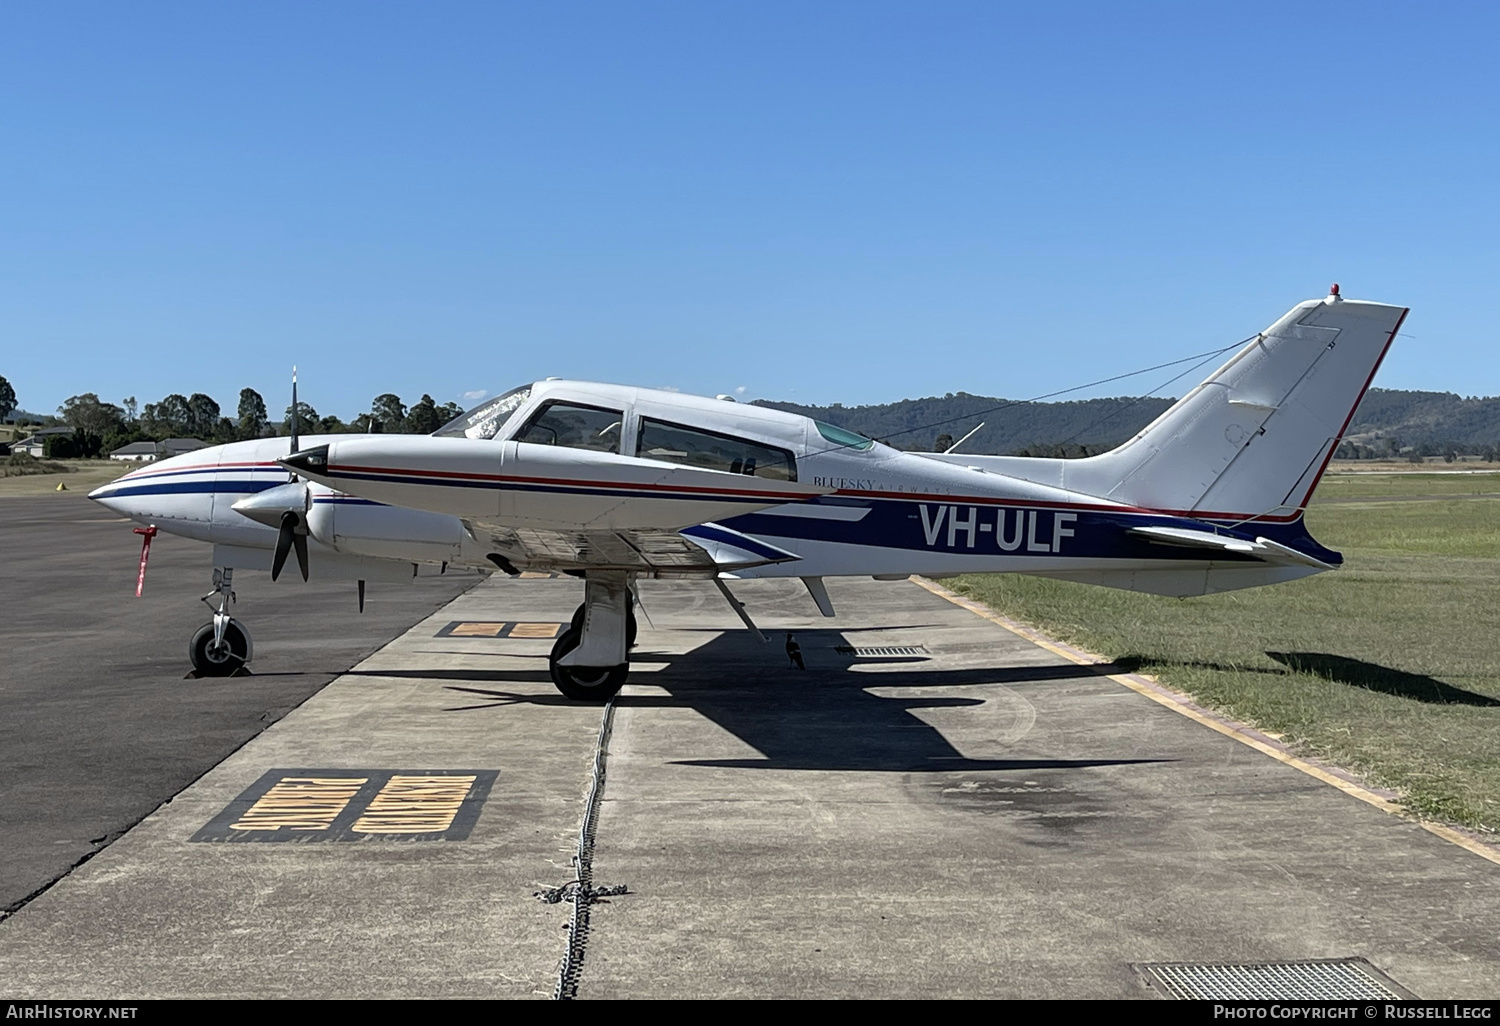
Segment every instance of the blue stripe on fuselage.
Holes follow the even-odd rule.
[[[104,499],[133,496],[207,493],[237,495],[257,493],[288,483],[282,480],[266,481],[244,481],[205,480],[188,482],[174,482],[154,481],[116,488],[110,491],[99,493],[98,497]],[[388,504],[362,498],[345,496],[314,496],[314,504],[383,506]]]
[[[840,497],[838,504],[869,506],[871,513],[857,522],[752,513],[721,520],[722,527],[795,550],[797,540],[810,540],[961,555],[1050,556],[1120,559],[1261,562],[1253,556],[1201,548],[1161,545],[1127,533],[1130,528],[1151,525],[1214,531],[1229,537],[1250,540],[1263,536],[1330,564],[1341,564],[1342,556],[1311,539],[1302,518],[1286,523],[1225,524],[1183,517],[1081,508],[1062,510],[1049,507],[994,506],[907,500],[859,500],[856,504]],[[154,481],[115,489],[99,498],[196,493],[250,494],[278,486],[284,481],[205,480],[180,482]],[[358,497],[320,496],[313,500],[318,504],[386,505]],[[622,491],[525,486],[528,490],[619,495]],[[724,538],[727,542],[749,549],[749,539]]]
[[[207,493],[243,494],[260,492],[287,483],[283,480],[261,481],[227,481],[204,480],[200,481],[155,481],[120,487],[99,494],[99,498],[104,499],[132,496]]]
[[[1222,524],[1182,517],[1082,508],[1021,507],[903,500],[870,500],[870,514],[856,522],[751,513],[719,521],[728,529],[762,538],[795,552],[800,539],[960,555],[997,556],[1050,556],[1117,559],[1260,562],[1255,556],[1196,547],[1162,545],[1128,533],[1130,527],[1165,526],[1213,532],[1232,538],[1252,541],[1261,535],[1328,563],[1341,563],[1342,557],[1318,544],[1308,534],[1301,518],[1289,524],[1250,524],[1231,529]]]

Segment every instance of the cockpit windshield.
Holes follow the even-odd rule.
[[[434,432],[434,436],[463,437],[486,440],[495,438],[514,412],[529,398],[533,387],[528,384],[512,390],[485,402],[448,423]]]

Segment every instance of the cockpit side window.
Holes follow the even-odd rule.
[[[463,437],[478,439],[494,439],[518,408],[524,404],[530,396],[532,389],[530,384],[513,389],[483,403],[445,425],[434,432],[434,436]]]
[[[839,447],[861,451],[869,450],[874,444],[874,440],[860,433],[820,421],[815,420],[814,424],[823,438]]]
[[[636,456],[703,468],[778,480],[796,481],[795,455],[788,450],[724,434],[648,418],[641,418]]]
[[[558,401],[546,403],[515,437],[515,441],[619,454],[623,420],[623,411]]]

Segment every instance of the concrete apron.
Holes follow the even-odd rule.
[[[599,708],[567,704],[547,680],[544,658],[551,641],[435,636],[452,620],[492,620],[508,611],[530,621],[568,619],[582,592],[576,580],[486,581],[416,626],[290,713],[0,927],[0,989],[15,997],[292,997],[551,996],[569,907],[543,906],[531,894],[572,877],[570,860],[600,717]],[[272,768],[388,769],[487,769],[500,771],[469,837],[461,841],[364,840],[291,843],[194,843],[190,838]]]
[[[630,893],[593,904],[578,996],[903,996],[1146,997],[1131,964],[1363,957],[1420,997],[1488,997],[1500,992],[1500,951],[1489,925],[1500,919],[1500,868],[1019,638],[909,583],[830,581],[839,620],[822,620],[798,582],[750,582],[732,586],[771,637],[765,646],[744,631],[708,584],[647,582],[632,679],[618,702],[593,871],[595,886],[629,885]],[[449,623],[565,622],[582,595],[576,580],[491,581],[459,599],[336,681],[0,927],[0,976],[9,997],[334,996],[551,996],[566,943],[569,906],[540,904],[532,892],[565,883],[589,781],[601,710],[565,703],[546,680],[547,639],[496,636]],[[213,843],[188,840],[272,768],[498,770],[494,785],[467,839]],[[789,630],[807,668],[795,669],[785,649]]]

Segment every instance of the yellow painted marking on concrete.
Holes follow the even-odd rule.
[[[276,831],[280,830],[317,831],[327,830],[369,778],[283,778],[251,806],[240,820],[230,824],[230,829],[245,831]]]
[[[353,826],[352,831],[362,833],[407,834],[443,832],[450,827],[476,778],[472,775],[408,776],[396,775],[388,781]]]
[[[524,571],[519,575],[520,579],[551,579],[554,575],[548,572],[528,571]]]
[[[497,623],[483,622],[467,622],[456,626],[450,631],[450,636],[459,637],[463,636],[480,637],[498,637],[508,624],[504,622]]]
[[[1172,691],[1148,675],[1103,674],[1108,678],[1155,702],[1388,813],[1401,814],[1407,812],[1400,805],[1354,782],[1347,780],[1264,742],[1233,725],[1194,707],[1188,696]],[[913,576],[910,580],[919,586],[1075,664],[1095,667],[1109,664],[1109,660],[1056,642],[1034,629],[996,613],[979,603],[968,599],[924,578]],[[1496,864],[1500,864],[1500,851],[1449,827],[1418,820],[1425,830]]]
[[[556,637],[561,625],[557,623],[517,623],[511,630],[508,636],[512,638],[523,638],[548,639]]]

